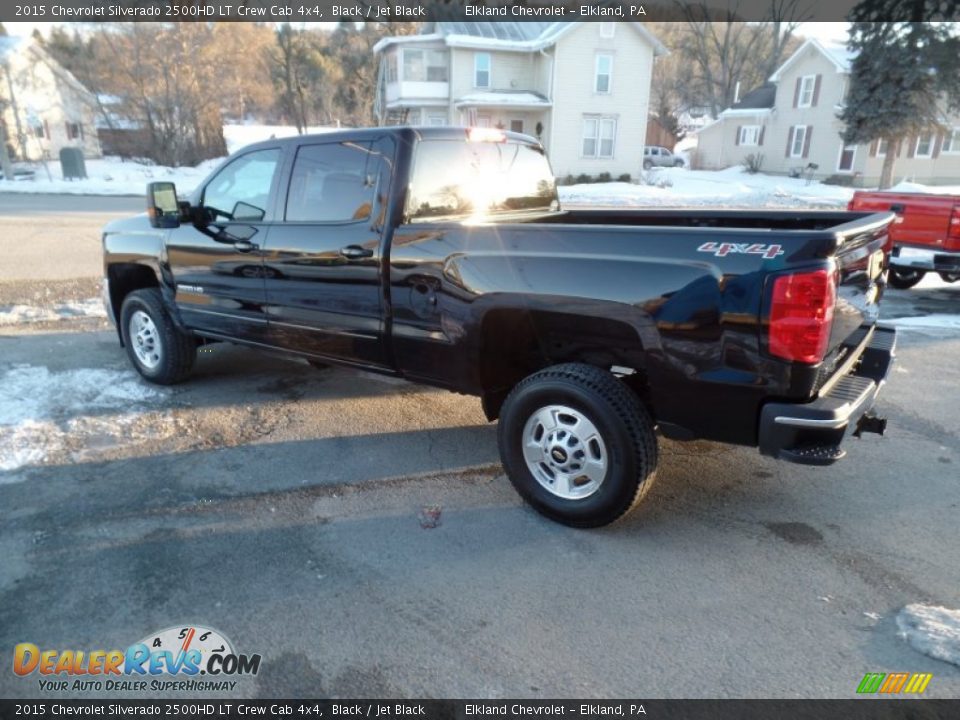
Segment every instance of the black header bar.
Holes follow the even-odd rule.
[[[0,0],[0,21],[53,22],[195,22],[228,21],[295,22],[355,20],[384,22],[397,21],[535,22],[568,21],[580,22],[609,21],[682,21],[708,18],[720,21],[767,21],[776,19],[802,22],[846,20],[854,8],[865,18],[878,21],[960,21],[960,0],[803,0],[793,3],[764,0],[705,0],[698,2],[671,0],[648,2],[641,0],[227,0],[31,0]],[[777,10],[790,13],[790,17],[773,18],[771,13]]]
[[[292,699],[262,700],[212,699],[138,700],[62,700],[46,698],[33,700],[0,700],[0,718],[119,718],[142,717],[173,719],[214,718],[220,720],[259,718],[316,718],[324,720],[513,720],[572,718],[579,720],[845,720],[945,720],[960,717],[960,700],[770,700],[395,700],[314,700]]]

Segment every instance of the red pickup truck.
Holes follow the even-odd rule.
[[[856,191],[848,206],[849,211],[868,212],[892,211],[898,216],[889,229],[890,240],[893,244],[888,281],[894,288],[905,289],[915,286],[928,271],[937,271],[944,281],[953,282],[960,280],[960,196],[955,195],[877,191]]]

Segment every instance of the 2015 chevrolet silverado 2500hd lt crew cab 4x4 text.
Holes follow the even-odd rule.
[[[892,213],[594,210],[560,210],[552,171],[541,145],[529,137],[485,129],[395,127],[341,132],[258,143],[231,156],[186,200],[179,200],[171,183],[153,183],[148,189],[148,214],[111,223],[103,233],[106,301],[133,366],[149,381],[172,384],[186,377],[201,342],[227,341],[286,351],[316,362],[344,364],[478,396],[489,419],[499,418],[499,447],[505,470],[521,495],[548,517],[583,528],[612,522],[633,507],[651,487],[657,462],[657,431],[676,439],[700,438],[758,447],[765,454],[799,463],[829,464],[842,456],[841,442],[847,432],[882,431],[883,421],[869,414],[892,360],[895,333],[876,324],[889,259],[884,252]]]
[[[848,210],[862,212],[894,212],[897,216],[889,231],[892,249],[888,282],[893,287],[903,289],[912,287],[921,281],[927,272],[936,272],[947,282],[960,281],[960,199],[957,195],[879,191],[856,191],[848,206]]]

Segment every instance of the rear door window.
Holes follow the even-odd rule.
[[[297,151],[287,196],[285,218],[289,222],[345,223],[367,220],[371,214],[376,182],[379,174],[379,155],[373,153],[370,142],[345,141],[301,146]]]

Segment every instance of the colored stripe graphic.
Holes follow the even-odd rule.
[[[864,677],[857,689],[856,693],[876,693],[879,689],[885,677],[885,673],[867,673]]]
[[[909,676],[909,673],[890,673],[879,690],[880,693],[892,694],[899,693]]]
[[[922,694],[932,678],[932,674],[928,673],[914,673],[904,690],[905,693]]]
[[[857,694],[871,694],[875,693],[890,694],[906,693],[911,694],[920,694],[924,693],[933,676],[931,673],[866,673],[856,690]]]

